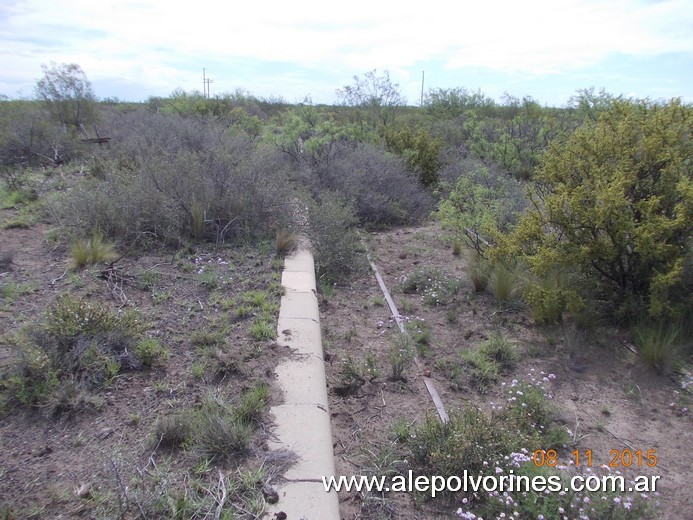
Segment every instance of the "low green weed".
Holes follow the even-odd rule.
[[[276,326],[274,317],[266,313],[262,313],[256,317],[250,328],[250,333],[252,338],[257,341],[272,340],[276,338]]]
[[[170,354],[169,350],[162,346],[156,338],[147,338],[141,340],[136,343],[134,350],[136,356],[144,366],[150,367],[159,361],[164,361],[168,359]]]
[[[503,370],[511,369],[515,366],[517,357],[513,343],[505,336],[498,333],[494,333],[485,341],[479,346],[479,354],[484,357],[499,364]]]
[[[414,270],[399,283],[398,288],[406,294],[420,294],[425,305],[432,306],[446,305],[452,302],[459,291],[460,285],[460,281],[435,268],[423,267]]]
[[[3,375],[0,384],[6,399],[28,406],[42,408],[48,413],[78,412],[81,405],[91,401],[91,394],[109,386],[123,370],[141,368],[144,363],[138,356],[135,348],[146,326],[135,311],[117,312],[103,306],[89,303],[69,296],[62,296],[46,313],[40,322],[16,337],[14,341],[20,356]]]
[[[399,334],[394,337],[391,347],[388,352],[388,359],[391,369],[390,379],[394,381],[405,380],[405,373],[412,363],[414,356],[414,343],[408,334]]]

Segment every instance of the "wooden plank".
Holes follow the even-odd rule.
[[[375,263],[371,260],[369,255],[367,255],[368,260],[386,300],[402,334],[408,334],[400,315],[383,279]],[[449,422],[449,417],[445,410],[444,405],[440,396],[436,389],[432,379],[424,375],[422,379],[435,406],[440,419],[444,423]],[[414,361],[418,369],[421,371],[422,367],[417,355],[414,355]]]

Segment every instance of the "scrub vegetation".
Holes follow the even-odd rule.
[[[36,84],[35,99],[0,100],[0,397],[2,451],[0,458],[0,517],[9,518],[93,517],[98,518],[258,518],[277,497],[273,489],[292,458],[267,448],[267,408],[280,400],[271,384],[273,367],[284,353],[275,344],[282,261],[306,235],[311,241],[323,310],[365,278],[373,237],[439,223],[441,235],[465,270],[458,273],[439,263],[410,265],[392,285],[412,312],[406,328],[416,334],[389,339],[382,351],[357,357],[359,330],[348,333],[353,354],[332,354],[339,378],[331,387],[346,402],[381,384],[405,393],[417,377],[418,357],[432,362],[454,385],[491,393],[521,362],[516,339],[506,330],[487,330],[474,349],[435,359],[436,327],[462,328],[461,319],[476,319],[479,302],[492,295],[494,317],[519,313],[547,338],[563,327],[608,327],[630,344],[644,365],[683,384],[676,409],[687,409],[693,314],[693,107],[676,99],[661,101],[626,99],[590,89],[581,90],[561,108],[542,106],[530,97],[495,100],[463,88],[429,90],[422,107],[410,107],[386,72],[370,71],[337,91],[338,104],[330,106],[262,99],[241,91],[210,97],[180,90],[139,104],[97,99],[82,68],[75,64],[50,65]],[[567,429],[557,425],[544,380],[513,384],[506,406],[487,412],[469,403],[445,425],[431,418],[400,427],[396,435],[379,439],[420,474],[491,470],[532,449],[563,449]],[[570,501],[517,497],[502,506],[472,495],[441,498],[441,508],[458,517],[513,515],[514,507],[533,517],[589,514]],[[386,497],[364,497],[361,518],[398,518]],[[647,512],[646,504],[632,502],[625,513],[613,496],[594,518],[630,518]],[[397,253],[401,261],[428,254],[423,234]],[[359,295],[363,313],[386,309],[381,295]],[[416,308],[445,318],[425,323],[412,315]],[[411,496],[416,507],[438,498]],[[393,324],[379,321],[380,336]]]

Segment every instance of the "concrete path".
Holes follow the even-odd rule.
[[[284,403],[270,409],[275,419],[275,439],[269,446],[274,449],[287,449],[298,455],[298,461],[284,475],[286,481],[277,487],[279,502],[270,508],[269,519],[281,512],[286,513],[286,520],[339,520],[339,510],[336,492],[326,493],[321,476],[335,476],[330,418],[328,405],[314,265],[312,254],[305,249],[301,249],[286,258],[282,279],[285,293],[281,300],[278,322],[278,343],[291,349],[295,354],[292,359],[279,365],[276,370],[278,383],[284,394]]]

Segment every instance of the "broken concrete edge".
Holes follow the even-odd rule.
[[[283,404],[272,407],[270,411],[274,418],[274,438],[270,443],[270,449],[289,450],[297,455],[297,461],[283,476],[283,481],[276,486],[280,501],[267,508],[270,518],[281,512],[285,513],[287,520],[340,520],[337,492],[325,490],[322,478],[336,477],[335,472],[331,426],[328,404],[313,256],[308,249],[303,248],[289,255],[285,260],[282,282],[285,292],[281,299],[279,317],[277,324],[277,344],[293,349],[294,355],[275,369],[277,383],[283,394]]]

